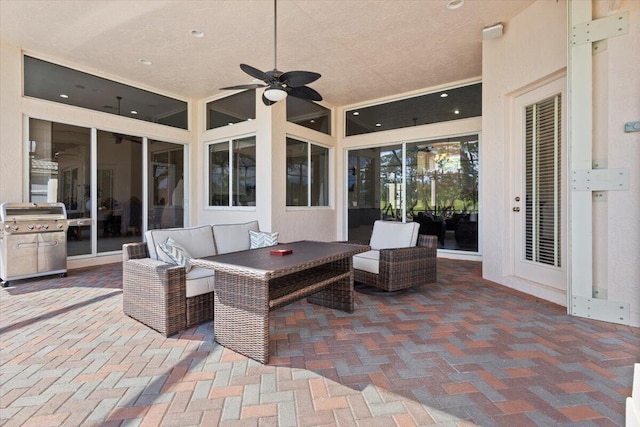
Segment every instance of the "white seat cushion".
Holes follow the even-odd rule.
[[[353,256],[353,268],[359,270],[366,271],[375,274],[379,274],[379,260],[380,254],[378,250],[371,250],[366,252],[357,254]]]
[[[419,223],[415,222],[404,223],[378,220],[375,221],[370,242],[370,247],[375,250],[397,248],[411,247],[416,246],[418,238],[419,227]]]
[[[217,253],[222,254],[250,249],[250,241],[249,230],[259,231],[258,220],[241,224],[220,224],[212,226],[216,247]]]
[[[190,272],[186,276],[186,297],[188,298],[200,295],[214,291],[214,280],[215,278],[214,271],[210,269],[198,267],[193,267]]]

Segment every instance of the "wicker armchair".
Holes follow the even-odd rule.
[[[123,245],[123,309],[125,314],[156,330],[165,336],[170,336],[187,328],[213,319],[213,292],[186,298],[186,276],[184,267],[169,264],[149,258],[147,243],[132,243]]]
[[[373,233],[370,244],[373,250],[354,256],[354,281],[363,284],[376,288],[383,291],[392,292],[403,290],[416,286],[437,282],[437,251],[438,241],[436,236],[426,235],[418,235],[417,240],[411,240],[415,246],[393,248],[376,246]],[[374,224],[374,235],[376,229]]]

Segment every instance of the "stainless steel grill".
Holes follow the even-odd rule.
[[[53,274],[67,275],[66,257],[67,253],[66,236],[68,225],[65,206],[61,203],[1,203],[0,208],[0,278],[2,287],[8,286],[10,280],[15,280]]]

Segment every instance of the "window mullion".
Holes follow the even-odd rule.
[[[228,191],[228,206],[233,206],[233,197],[232,193],[233,189],[233,140],[229,140],[229,147],[228,166],[229,170],[228,172],[229,176]]]
[[[312,206],[311,195],[312,197],[311,184],[312,180],[311,155],[311,144],[307,142],[307,207],[311,207]]]

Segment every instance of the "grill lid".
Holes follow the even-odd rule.
[[[64,203],[13,203],[5,202],[0,205],[0,221],[5,222],[9,221],[16,222],[42,220],[40,221],[53,220],[66,220],[66,209]]]

